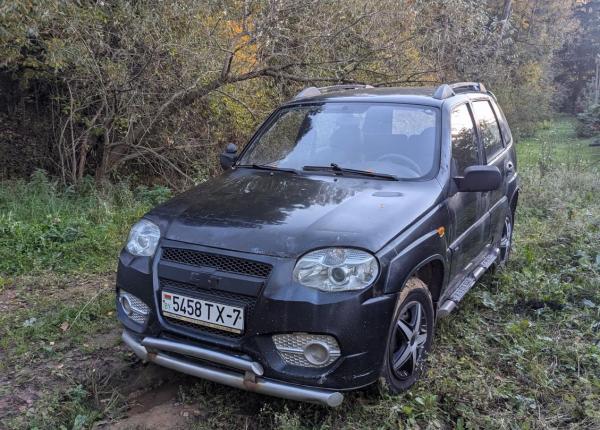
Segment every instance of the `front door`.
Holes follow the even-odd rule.
[[[470,271],[470,264],[483,249],[486,243],[487,221],[485,214],[485,200],[481,192],[456,192],[448,198],[448,204],[451,220],[449,237],[451,242],[450,248],[452,261],[451,268],[451,279],[459,278]],[[462,176],[466,167],[482,164],[482,156],[479,141],[469,104],[463,104],[456,107],[452,112],[451,119],[452,141],[452,159],[451,173],[453,177]]]

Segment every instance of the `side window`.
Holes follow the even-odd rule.
[[[477,141],[474,124],[467,105],[463,104],[454,109],[451,115],[452,158],[457,174],[462,175],[465,168],[474,165],[479,164]]]
[[[487,159],[491,158],[503,148],[502,140],[498,122],[490,104],[488,101],[475,101],[473,104],[475,117],[479,125],[482,135],[482,141]]]
[[[505,116],[502,110],[495,100],[491,100],[492,106],[499,122],[504,144],[506,146],[510,141],[511,143],[512,137],[511,132],[506,120]]]

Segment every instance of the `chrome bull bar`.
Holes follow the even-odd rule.
[[[140,342],[125,329],[122,336],[124,342],[139,358],[176,371],[236,388],[263,394],[299,401],[316,403],[331,407],[339,406],[343,400],[343,393],[294,385],[262,378],[263,368],[259,363],[192,345],[158,338],[144,337]],[[241,374],[226,370],[208,367],[201,364],[167,355],[160,351],[173,352],[190,356],[236,369],[245,372]]]

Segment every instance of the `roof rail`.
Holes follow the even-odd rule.
[[[307,87],[301,91],[293,98],[294,100],[321,95],[321,92],[318,88],[314,87]]]
[[[455,93],[449,84],[442,84],[437,88],[433,95],[434,98],[441,100],[451,97],[455,95]]]
[[[340,84],[338,85],[334,85],[322,87],[308,87],[304,89],[295,96],[292,100],[296,100],[308,97],[312,97],[328,93],[328,92],[349,90],[365,88],[374,88],[373,86],[366,84]]]
[[[453,96],[457,94],[469,92],[489,93],[486,88],[482,83],[474,82],[460,82],[456,83],[448,84],[443,84],[438,87],[434,93],[433,97],[442,100]]]
[[[456,83],[450,84],[451,88],[453,89],[455,93],[470,92],[479,92],[486,93],[487,91],[485,87],[482,83],[474,82],[460,82]]]

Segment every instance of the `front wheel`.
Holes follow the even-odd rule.
[[[417,278],[410,278],[400,295],[388,337],[386,354],[381,374],[382,381],[389,392],[396,394],[409,388],[418,380],[423,371],[427,354],[431,347],[434,330],[434,310],[430,292],[425,284]]]

